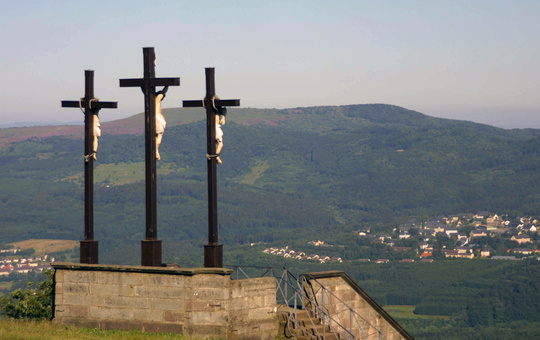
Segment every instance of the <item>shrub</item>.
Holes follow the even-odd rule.
[[[34,284],[33,282],[28,282],[26,290],[18,289],[12,292],[9,297],[0,297],[0,313],[7,317],[17,319],[48,319],[52,318],[52,305],[53,271],[46,271],[47,278],[48,279],[38,284],[38,288],[33,288]]]

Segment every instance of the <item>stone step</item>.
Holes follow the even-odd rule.
[[[336,335],[331,331],[329,326],[324,326],[321,324],[318,325],[309,327],[308,329],[310,330],[311,334],[317,337],[323,338],[324,335],[324,339],[337,339]]]
[[[295,328],[295,321],[291,314],[293,311],[283,304],[282,306],[278,306],[278,310],[280,323],[280,334],[284,334],[288,337],[292,337],[292,339],[304,340],[320,340],[324,339],[333,340],[339,340],[339,336],[337,336],[332,332],[330,330],[329,326],[323,326],[319,319],[310,317],[310,313],[306,310],[296,310],[296,315],[297,319],[296,322],[298,326]]]

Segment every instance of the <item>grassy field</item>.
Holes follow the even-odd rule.
[[[145,179],[145,163],[141,162],[108,164],[99,164],[94,171],[94,183],[99,184],[122,185],[142,181]],[[156,170],[158,175],[165,175],[170,173],[183,171],[183,168],[175,168],[173,164],[171,163],[160,162]],[[84,177],[84,172],[79,172],[61,179],[67,181],[83,183]]]
[[[145,176],[144,167],[144,162],[135,162],[133,163],[102,164],[101,164],[96,167],[94,174],[94,179],[95,183],[100,183],[107,182],[116,185],[126,184],[144,180]]]
[[[241,184],[245,184],[252,185],[256,182],[256,180],[260,178],[264,172],[270,168],[269,164],[266,162],[258,162],[258,164],[254,167],[252,169],[251,173],[247,174],[240,182]]]
[[[383,307],[393,318],[422,319],[449,319],[449,316],[428,315],[424,315],[414,314],[415,305],[388,305]]]
[[[23,321],[0,319],[0,339],[5,340],[15,340],[32,339],[49,340],[93,339],[133,340],[140,339],[148,339],[163,340],[167,339],[184,340],[188,340],[188,338],[177,334],[153,333],[145,333],[137,331],[126,332],[124,331],[110,331],[70,327],[54,324],[49,321]]]
[[[35,255],[40,256],[57,252],[74,249],[75,247],[79,247],[79,241],[71,240],[62,240],[40,239],[31,239],[23,241],[17,242],[12,243],[13,246],[21,249],[22,250],[32,248],[35,250]]]

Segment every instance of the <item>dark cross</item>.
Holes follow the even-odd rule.
[[[161,266],[161,240],[157,240],[157,207],[156,174],[156,112],[155,99],[156,95],[155,86],[180,86],[180,78],[155,78],[155,53],[153,47],[143,48],[144,64],[144,77],[135,79],[120,79],[120,87],[140,87],[144,93],[145,101],[145,154],[146,160],[145,167],[146,189],[146,238],[142,242],[142,249],[141,262],[143,266]]]
[[[224,100],[218,99],[215,92],[215,68],[205,68],[206,80],[206,97],[202,100],[183,101],[183,107],[205,107],[207,120],[207,150],[208,188],[208,243],[204,249],[204,267],[217,267],[221,268],[223,265],[223,252],[222,245],[218,243],[218,228],[217,189],[217,166],[216,143],[216,122],[215,115],[223,112],[224,107],[231,106],[240,106],[240,99]]]
[[[84,145],[85,171],[85,221],[84,240],[80,242],[80,262],[90,264],[98,264],[98,241],[94,241],[93,214],[93,162],[95,158],[94,141],[95,136],[94,127],[94,120],[101,108],[117,108],[117,102],[100,102],[98,98],[94,98],[94,70],[85,70],[85,97],[80,99],[80,101],[61,101],[61,107],[84,108],[85,122],[85,141]]]

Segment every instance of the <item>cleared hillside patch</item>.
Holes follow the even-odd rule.
[[[75,247],[79,247],[79,241],[71,240],[64,240],[42,239],[30,239],[24,241],[16,242],[12,243],[13,246],[22,250],[33,248],[36,256],[42,256],[46,254],[50,254],[63,251],[70,250],[74,249]]]
[[[123,185],[137,182],[145,180],[145,162],[121,162],[120,163],[102,164],[97,165],[94,171],[94,183],[104,185],[108,184],[113,185]],[[158,166],[157,171],[157,175],[166,175],[175,172],[179,172],[185,170],[182,168],[178,168],[174,163],[163,163]],[[82,183],[84,179],[83,180],[84,173],[81,171],[80,173],[72,174],[62,179],[62,180]]]
[[[266,162],[258,162],[257,165],[252,168],[250,173],[246,174],[242,180],[239,182],[242,184],[254,185],[257,179],[261,178],[264,172],[270,168],[270,165]]]
[[[383,307],[392,317],[397,318],[420,319],[450,319],[450,316],[434,315],[424,315],[414,314],[415,305],[388,305]]]

